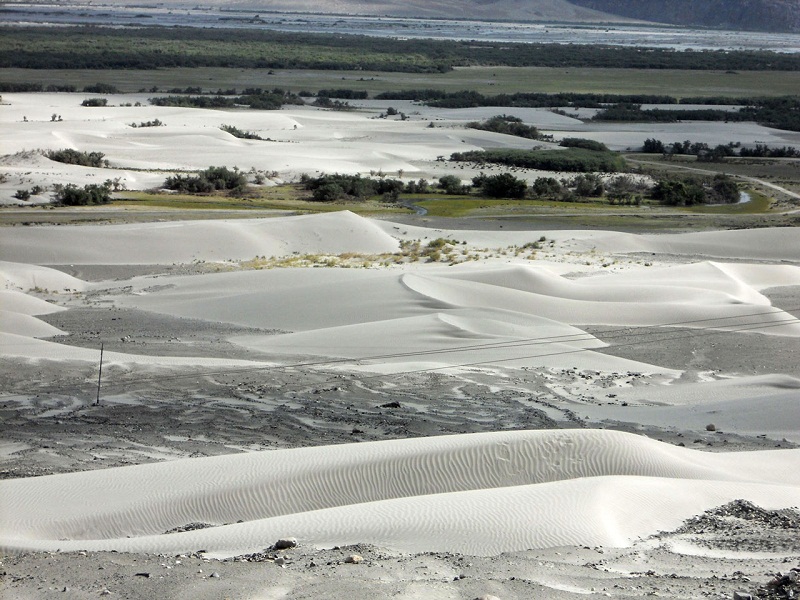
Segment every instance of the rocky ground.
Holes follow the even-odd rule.
[[[326,598],[343,597],[454,598],[465,599],[493,597],[506,599],[598,597],[729,598],[792,599],[798,594],[797,531],[800,515],[797,511],[765,511],[745,502],[734,502],[689,520],[674,532],[663,532],[628,549],[593,547],[568,547],[481,557],[444,553],[403,554],[363,545],[322,550],[301,545],[266,543],[263,552],[220,561],[209,558],[201,551],[184,555],[142,555],[82,552],[65,554],[35,553],[3,558],[0,584],[8,598],[91,598],[102,596],[136,599],[169,598]],[[758,556],[739,553],[736,557],[713,556],[714,551],[728,550],[732,539],[760,539],[759,550],[775,554]],[[688,542],[706,549],[711,556],[693,556],[670,551],[671,544]]]

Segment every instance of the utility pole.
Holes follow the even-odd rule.
[[[100,404],[101,380],[102,376],[103,354],[103,344],[101,341],[100,358],[99,371],[98,375],[97,392],[95,406],[99,406]]]

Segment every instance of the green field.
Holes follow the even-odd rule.
[[[300,213],[321,212],[329,212],[347,210],[363,215],[386,214],[400,214],[409,213],[408,209],[376,201],[323,203],[307,201],[298,186],[288,185],[269,188],[262,188],[256,191],[252,197],[241,197],[218,195],[169,194],[133,191],[118,192],[112,204],[115,206],[137,208],[161,208],[179,210],[234,210],[257,211],[276,210]]]
[[[209,67],[152,70],[32,69],[0,68],[0,81],[11,83],[69,84],[78,88],[97,83],[109,83],[124,92],[135,92],[142,89],[199,86],[208,91],[233,88],[260,87],[267,89],[278,87],[294,92],[307,91],[313,92],[326,88],[347,88],[366,91],[373,95],[381,92],[428,88],[453,92],[468,89],[488,95],[521,92],[561,92],[629,94],[666,94],[679,97],[694,96],[777,96],[795,94],[800,90],[800,72],[744,71],[733,74],[715,71],[648,70],[643,69],[517,67],[476,67],[458,68],[448,73],[413,73],[316,70],[232,69]]]

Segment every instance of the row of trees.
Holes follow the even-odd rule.
[[[252,109],[263,110],[277,110],[288,104],[296,105],[303,104],[302,99],[292,93],[279,89],[266,91],[257,88],[245,90],[241,96],[218,96],[202,95],[198,96],[184,95],[174,95],[149,98],[150,103],[157,106],[186,107],[212,109],[230,108],[246,106]]]
[[[47,27],[3,28],[0,37],[0,68],[63,69],[154,69],[174,67],[274,68],[291,69],[355,69],[372,71],[445,72],[457,66],[486,65],[564,67],[597,67],[655,69],[772,70],[789,71],[800,70],[800,57],[795,54],[760,51],[702,51],[686,52],[665,48],[647,48],[558,44],[497,43],[470,40],[396,39],[353,35],[317,34],[237,28],[148,27],[136,29],[99,28],[86,26],[55,30]]]
[[[740,143],[731,142],[711,147],[707,144],[702,142],[692,142],[688,140],[666,144],[656,138],[649,138],[644,141],[642,151],[646,153],[670,155],[690,155],[697,156],[700,161],[720,161],[727,157],[739,156],[744,157],[789,158],[800,157],[800,150],[792,146],[770,147],[765,144],[758,144],[752,148],[742,147]]]
[[[800,96],[751,99],[751,103],[737,110],[707,109],[668,110],[664,109],[642,109],[641,104],[621,102],[605,108],[597,113],[592,119],[597,121],[634,122],[651,122],[668,123],[682,121],[713,121],[736,122],[753,121],[766,126],[793,131],[800,131]]]
[[[625,169],[626,163],[620,155],[612,152],[591,150],[581,147],[570,147],[565,150],[539,150],[501,149],[470,151],[452,154],[449,160],[461,162],[469,162],[479,164],[498,164],[510,167],[555,171],[578,172],[617,172]]]

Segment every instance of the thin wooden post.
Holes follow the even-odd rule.
[[[103,354],[103,343],[101,342],[99,372],[98,374],[97,393],[95,406],[99,406],[100,404],[101,380],[102,376]]]

